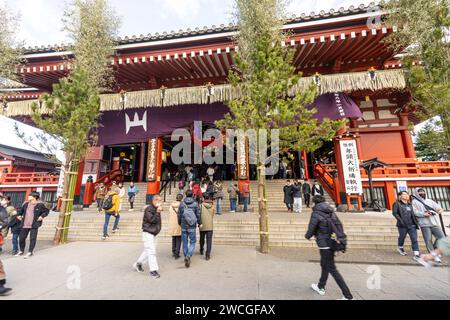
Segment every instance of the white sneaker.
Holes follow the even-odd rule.
[[[14,256],[17,257],[23,256],[24,253],[23,252],[19,252]]]
[[[129,209],[129,212],[134,212],[134,209]]]
[[[315,292],[322,296],[324,296],[326,294],[326,290],[324,289],[320,289],[317,284],[312,284],[311,287]]]
[[[437,264],[441,264],[442,262],[440,258],[441,257],[436,256],[434,259],[434,262]]]
[[[24,256],[24,259],[28,259],[32,257],[33,255],[33,253],[29,252],[30,253],[26,253],[28,254]]]
[[[336,299],[339,300],[355,300],[353,299],[348,299],[344,297],[340,298],[342,299]]]
[[[139,273],[143,273],[144,271],[142,264],[140,264],[136,262],[136,263],[133,264],[133,268]]]

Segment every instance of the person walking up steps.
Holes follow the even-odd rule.
[[[105,198],[107,193],[107,190],[102,182],[99,186],[96,190],[94,196],[94,200],[95,202],[96,200],[98,213],[101,213],[103,210],[103,202]]]
[[[120,207],[120,198],[115,189],[112,189],[107,195],[104,202],[103,207],[105,211],[105,219],[103,231],[103,240],[109,239],[108,230],[109,222],[112,216],[116,217],[113,229],[114,234],[118,228],[118,226],[120,219],[119,209]]]
[[[439,215],[443,213],[443,209],[433,200],[428,198],[425,190],[421,188],[416,190],[413,195],[412,205],[422,233],[426,247],[430,254],[435,248],[432,238],[434,236],[436,240],[435,243],[439,240],[444,238],[445,236],[439,219]],[[441,259],[436,256],[435,263],[441,263]]]
[[[182,231],[182,237],[183,251],[185,259],[184,261],[186,268],[189,268],[191,264],[191,259],[193,255],[195,249],[196,239],[196,230],[197,226],[202,227],[200,211],[198,203],[193,199],[194,195],[192,191],[187,191],[185,200],[183,202],[180,206],[178,212],[178,222],[181,227]]]
[[[129,187],[128,190],[128,195],[130,206],[130,212],[134,211],[134,206],[135,198],[139,191],[137,187],[137,186],[134,185],[134,182],[131,182]]]
[[[410,202],[410,195],[405,191],[398,193],[398,201],[394,203],[392,214],[396,218],[397,222],[397,227],[399,231],[398,246],[398,251],[400,255],[404,256],[408,255],[407,254],[404,249],[404,245],[405,239],[407,234],[409,234],[411,240],[412,246],[414,253],[414,261],[420,259],[419,245],[417,238],[417,230],[419,229],[419,225],[412,206]]]
[[[230,213],[236,213],[237,208],[238,194],[239,188],[238,190],[238,186],[235,182],[231,181],[230,185],[227,190],[228,194],[229,194],[230,204]]]
[[[322,272],[320,280],[318,284],[312,284],[312,289],[323,297],[326,293],[326,284],[330,273],[333,277],[341,290],[344,296],[341,300],[353,300],[353,297],[348,287],[343,278],[337,269],[335,263],[335,252],[332,239],[333,229],[331,225],[332,220],[335,226],[339,224],[342,226],[333,208],[328,204],[323,196],[318,195],[313,198],[314,208],[305,238],[309,240],[314,236],[320,251]]]
[[[20,226],[21,230],[19,237],[19,241],[20,251],[16,256],[21,256],[25,253],[26,239],[30,233],[30,240],[29,251],[25,258],[32,257],[37,240],[38,230],[42,225],[44,218],[48,216],[49,210],[45,206],[40,200],[40,194],[36,192],[32,192],[29,197],[27,202],[23,205],[17,217],[21,222]]]
[[[154,279],[160,278],[159,269],[156,254],[156,236],[160,233],[161,229],[161,223],[162,201],[160,195],[155,195],[153,198],[152,203],[145,209],[142,228],[143,232],[144,251],[143,252],[137,261],[133,266],[136,271],[140,273],[144,272],[143,264],[147,261],[149,265],[150,271],[150,276]]]
[[[206,261],[210,260],[212,247],[214,224],[214,205],[213,201],[211,197],[207,197],[201,206],[201,216],[202,226],[200,229],[200,255],[204,255],[205,239],[206,237]]]
[[[178,194],[175,201],[170,205],[169,211],[169,234],[172,238],[172,254],[175,259],[179,259],[180,257],[181,244],[182,240],[181,234],[182,235],[181,227],[178,223],[178,211],[182,201],[183,201],[183,194]]]

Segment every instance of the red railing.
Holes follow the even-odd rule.
[[[335,183],[336,178],[333,173],[333,172],[337,171],[337,166],[334,164],[325,165],[327,164],[315,164],[315,176],[335,201],[339,198],[339,193],[340,193],[338,184]]]
[[[9,173],[1,175],[0,184],[5,185],[58,185],[59,180],[59,176],[51,175],[48,173],[37,172],[33,173]]]
[[[450,176],[450,162],[391,162],[387,167],[383,168],[378,168],[373,171],[373,178],[390,178],[403,177],[401,178],[410,177],[425,177]],[[365,170],[361,169],[361,174],[363,178],[367,178],[367,174]]]
[[[100,183],[104,183],[104,184],[107,188],[111,187],[113,181],[115,181],[118,183],[123,182],[124,178],[123,172],[119,169],[118,169],[108,173],[99,179],[98,181],[94,182],[94,187],[96,188]]]

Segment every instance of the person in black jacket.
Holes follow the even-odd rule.
[[[11,217],[8,227],[9,227],[12,234],[12,244],[13,248],[12,255],[14,255],[18,254],[19,250],[19,238],[21,230],[21,222],[18,218],[17,214]]]
[[[408,255],[407,254],[404,249],[404,243],[408,233],[411,240],[412,246],[414,253],[413,259],[416,260],[420,259],[420,256],[418,240],[417,231],[419,228],[419,224],[415,215],[413,207],[411,203],[410,195],[405,191],[398,193],[398,201],[394,203],[392,214],[396,218],[397,222],[397,227],[399,231],[398,246],[398,251],[400,255],[404,256]]]
[[[310,207],[311,191],[311,187],[309,182],[307,181],[305,181],[302,186],[303,197],[304,199],[305,204],[308,208]]]
[[[338,271],[335,264],[335,253],[331,248],[331,229],[326,218],[331,218],[333,214],[335,214],[334,210],[329,204],[325,202],[325,197],[318,195],[313,197],[313,203],[315,204],[307,232],[305,238],[309,240],[314,236],[320,251],[322,272],[320,280],[318,284],[314,284],[311,286],[314,291],[323,296],[327,292],[325,290],[329,274],[331,274],[342,291],[344,296],[343,300],[352,300],[353,297],[341,274]]]
[[[21,222],[20,226],[21,230],[19,237],[19,242],[20,252],[15,256],[23,256],[25,249],[26,243],[26,239],[30,233],[30,240],[29,251],[25,258],[33,257],[33,254],[37,240],[38,230],[42,225],[44,218],[48,216],[49,212],[44,203],[40,202],[40,194],[36,192],[32,192],[28,199],[29,201],[24,204],[19,212],[17,217]]]
[[[317,195],[325,196],[324,195],[324,191],[323,187],[319,184],[317,180],[316,180],[313,185],[312,188],[312,192],[311,192],[313,197]]]
[[[283,189],[284,195],[284,203],[285,203],[288,210],[288,212],[293,212],[293,203],[294,201],[292,193],[292,186],[290,181],[288,180],[286,185],[285,185]]]
[[[152,202],[144,211],[143,226],[142,225],[143,233],[144,250],[136,263],[132,266],[136,271],[140,273],[144,272],[143,265],[147,260],[149,265],[150,270],[150,274],[153,279],[157,279],[160,278],[159,269],[156,256],[156,236],[160,233],[161,229],[161,220],[162,204],[162,200],[160,195],[154,195]]]

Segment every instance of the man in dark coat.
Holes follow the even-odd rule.
[[[21,231],[19,237],[19,253],[15,256],[23,256],[25,249],[26,243],[26,239],[30,233],[30,242],[29,251],[25,258],[29,258],[33,256],[35,247],[37,240],[38,230],[42,225],[44,218],[48,216],[49,212],[44,203],[40,201],[40,194],[36,192],[32,192],[28,199],[29,201],[24,204],[18,214],[17,219],[21,221],[20,227]]]
[[[341,300],[352,300],[353,297],[341,274],[338,271],[335,264],[335,253],[331,248],[331,236],[332,232],[329,224],[328,219],[335,215],[334,209],[326,202],[323,196],[318,195],[313,197],[313,202],[314,204],[313,211],[307,232],[305,238],[309,240],[313,237],[315,237],[317,245],[319,248],[321,259],[321,264],[322,274],[319,283],[311,286],[314,291],[323,296],[326,292],[325,288],[330,273],[342,291],[344,298]]]
[[[147,260],[150,268],[150,276],[154,279],[160,278],[158,265],[156,255],[156,236],[160,233],[161,229],[161,223],[162,201],[160,195],[155,195],[153,198],[152,203],[145,209],[142,228],[143,230],[143,234],[144,250],[138,260],[133,266],[136,271],[140,272],[144,272],[143,265]]]
[[[317,195],[319,195],[324,196],[324,190],[322,186],[317,182],[319,181],[315,181],[312,187],[312,191],[311,193],[313,197]]]
[[[410,196],[407,191],[403,191],[398,194],[398,201],[394,203],[392,213],[397,221],[397,227],[399,232],[398,245],[398,251],[400,255],[404,256],[408,255],[407,254],[404,249],[404,244],[407,234],[409,235],[414,253],[413,259],[417,261],[420,259],[419,245],[418,242],[417,230],[419,229],[419,224],[412,205],[410,200]]]
[[[288,210],[288,212],[293,212],[293,201],[294,203],[293,194],[292,185],[290,181],[288,180],[286,185],[285,185],[283,189],[284,195],[284,203],[285,203]]]
[[[310,207],[311,191],[311,187],[309,182],[307,181],[305,181],[302,186],[302,190],[305,203],[305,204],[308,208]]]

